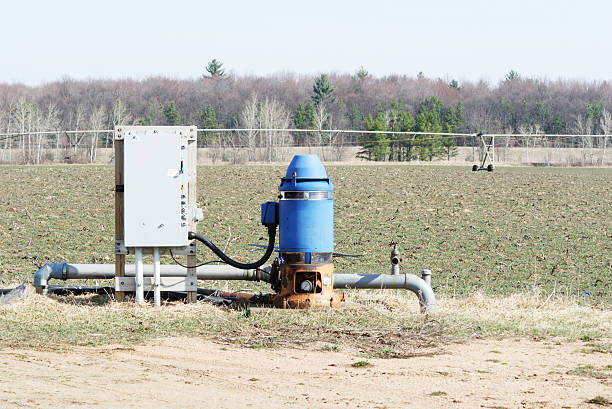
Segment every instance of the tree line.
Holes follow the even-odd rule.
[[[213,147],[238,146],[248,149],[249,160],[273,160],[281,147],[290,145],[309,146],[327,146],[339,150],[348,144],[363,146],[358,156],[370,160],[408,161],[449,158],[456,154],[456,145],[472,144],[471,138],[451,138],[434,135],[441,132],[470,133],[488,133],[609,134],[612,128],[608,107],[612,106],[612,86],[607,82],[531,79],[510,71],[499,84],[427,78],[423,73],[413,76],[405,75],[371,76],[363,66],[353,74],[325,74],[310,76],[289,73],[267,76],[229,75],[218,60],[211,60],[201,78],[183,80],[159,77],[137,80],[75,80],[68,78],[38,86],[15,84],[0,84],[0,132],[22,132],[20,137],[0,139],[2,155],[12,154],[23,163],[39,163],[44,160],[44,148],[54,148],[69,155],[71,151],[86,152],[87,160],[94,161],[97,147],[112,147],[112,135],[91,133],[73,134],[57,133],[45,138],[35,135],[35,131],[75,130],[112,128],[119,124],[154,125],[195,125],[205,129],[237,128],[349,129],[379,131],[375,134],[304,132],[296,133],[259,131],[235,133],[206,133],[199,141],[200,145]],[[420,135],[397,135],[387,131],[417,131]]]

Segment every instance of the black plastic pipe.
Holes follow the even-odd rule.
[[[201,242],[214,252],[222,261],[233,267],[241,269],[255,269],[265,264],[272,254],[274,249],[276,230],[276,226],[268,226],[268,238],[269,236],[268,245],[265,253],[258,261],[251,263],[242,263],[234,260],[229,257],[213,243],[210,240],[203,236],[194,232],[189,232],[188,237],[190,240],[195,239]]]

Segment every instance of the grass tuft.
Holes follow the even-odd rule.
[[[447,396],[447,393],[443,391],[435,391],[428,394],[431,396]]]
[[[587,403],[605,406],[612,406],[612,404],[609,400],[602,396],[597,396],[593,398],[586,401]]]
[[[612,378],[612,374],[610,371],[612,370],[612,366],[608,365],[601,368],[598,368],[592,365],[580,365],[574,369],[567,372],[567,374],[572,375],[584,377],[589,377],[599,379],[608,379]]]
[[[612,354],[612,343],[601,343],[591,342],[586,344],[586,348],[581,349],[581,352],[587,354],[599,353],[606,354]]]

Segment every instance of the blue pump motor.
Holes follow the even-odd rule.
[[[332,253],[334,249],[333,186],[322,163],[317,155],[295,155],[288,167],[285,177],[281,181],[279,188],[280,193],[278,207],[279,237],[279,249],[281,253],[304,253],[304,259],[305,263],[311,263],[311,253]]]

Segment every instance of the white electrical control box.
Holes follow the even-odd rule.
[[[190,165],[188,143],[196,139],[192,127],[161,127],[127,127],[123,130],[124,152],[123,157],[124,186],[124,238],[126,247],[178,247],[188,245],[189,218],[193,210],[189,208],[189,170]]]

